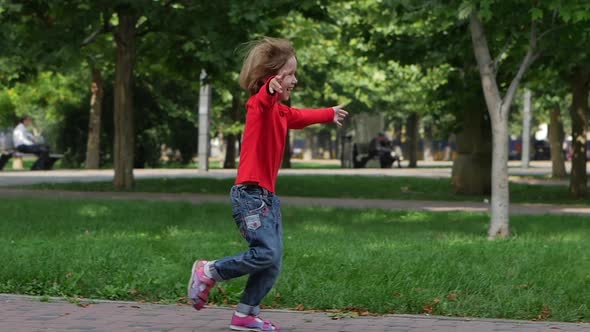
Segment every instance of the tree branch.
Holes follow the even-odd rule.
[[[94,31],[86,38],[85,38],[81,44],[81,47],[84,47],[95,41],[94,40],[102,33],[107,33],[111,31],[112,31],[112,27],[109,22],[110,17],[106,11],[102,15],[103,25]]]
[[[483,24],[475,10],[470,16],[470,20],[469,24],[474,53],[477,62],[484,94],[488,110],[491,117],[496,117],[500,115],[494,111],[501,102],[502,100],[492,66],[493,64],[484,30]]]
[[[145,36],[147,34],[151,32],[154,32],[155,30],[152,24],[150,24],[150,21],[146,19],[145,24],[144,24],[142,29],[137,31],[136,36],[139,37]],[[163,5],[164,10],[174,4],[177,0],[167,0]]]
[[[537,44],[536,25],[534,21],[531,24],[531,28],[529,46],[526,54],[524,58],[519,67],[519,69],[516,75],[512,80],[508,89],[502,101],[502,107],[501,109],[503,113],[507,113],[510,109],[504,106],[511,104],[517,89],[525,73],[535,60],[539,57],[540,53],[536,51]],[[508,114],[502,114],[504,116]]]
[[[542,33],[537,37],[537,41],[539,41],[543,38],[548,34],[557,30],[562,29],[566,27],[565,25],[559,25],[561,26],[556,26],[552,28],[548,29]]]
[[[506,52],[512,41],[512,35],[510,35],[504,46],[502,48],[494,60],[492,67],[494,71],[495,74],[497,75],[499,68],[499,63],[502,57]]]
[[[81,47],[84,47],[95,41],[94,40],[99,36],[97,35],[99,35],[104,32],[104,28],[105,27],[101,26],[93,32],[86,38],[84,40],[81,44]]]
[[[154,31],[153,26],[152,26],[148,23],[146,23],[141,30],[138,30],[138,32],[136,34],[137,37],[142,37],[149,33]]]

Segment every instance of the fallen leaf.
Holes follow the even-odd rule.
[[[223,288],[221,286],[217,286],[217,288],[222,295],[225,296],[227,295],[227,291]]]
[[[552,312],[551,311],[547,304],[544,304],[541,312],[536,318],[537,320],[541,320],[543,321],[550,317]]]
[[[84,308],[86,308],[90,306],[92,304],[88,303],[77,303],[77,306]]]
[[[440,302],[442,300],[439,298],[435,298],[432,302],[425,304],[422,308],[425,314],[432,314],[435,308],[436,304]]]
[[[305,309],[304,305],[303,304],[299,304],[295,309],[295,310],[300,311],[304,311]]]
[[[446,298],[450,300],[455,300],[457,299],[457,295],[455,293],[451,293],[447,295]]]
[[[343,311],[340,309],[326,309],[325,312],[332,313],[338,313]]]

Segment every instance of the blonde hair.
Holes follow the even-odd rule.
[[[291,57],[295,56],[295,51],[292,45],[288,40],[279,38],[264,37],[263,39],[251,42],[245,45],[247,53],[243,64],[239,79],[240,86],[252,94],[256,94],[264,84],[266,79],[270,76],[278,74],[279,69],[283,67]]]

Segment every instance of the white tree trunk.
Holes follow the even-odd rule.
[[[203,69],[200,76],[201,84],[199,98],[199,106],[198,113],[199,117],[198,132],[198,150],[199,170],[205,171],[209,171],[209,161],[208,163],[210,141],[209,132],[211,101],[211,85],[204,83],[207,76],[206,72]]]
[[[503,99],[500,93],[496,78],[495,65],[490,53],[483,25],[476,11],[473,11],[470,16],[470,29],[475,57],[477,61],[483,90],[492,125],[493,143],[494,141],[492,160],[492,190],[491,223],[488,233],[488,238],[493,239],[497,237],[503,238],[509,235],[509,189],[507,160],[508,162],[508,121],[510,107],[517,89],[525,73],[536,58],[535,51],[537,39],[534,24],[531,28],[530,42],[527,52],[519,67],[517,74],[512,80]]]
[[[530,160],[530,153],[531,119],[532,115],[531,106],[532,92],[528,89],[525,89],[523,97],[524,98],[523,117],[522,143],[521,168],[529,168]]]
[[[498,121],[492,122],[493,144],[492,169],[491,224],[488,233],[488,239],[494,239],[497,235],[501,238],[509,236],[509,192],[508,169],[508,122],[506,117]]]
[[[311,161],[313,158],[314,140],[315,132],[309,129],[308,130],[304,130],[305,140],[305,146],[303,150],[303,160],[306,161]]]

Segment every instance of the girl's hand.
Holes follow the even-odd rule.
[[[272,94],[276,93],[274,92],[283,93],[282,81],[284,73],[280,73],[280,74],[275,76],[269,83],[269,90],[271,94]]]
[[[345,106],[345,104],[342,104],[337,106],[332,107],[334,111],[334,118],[333,122],[337,124],[340,127],[342,127],[342,122],[348,114],[348,112],[341,108]]]

